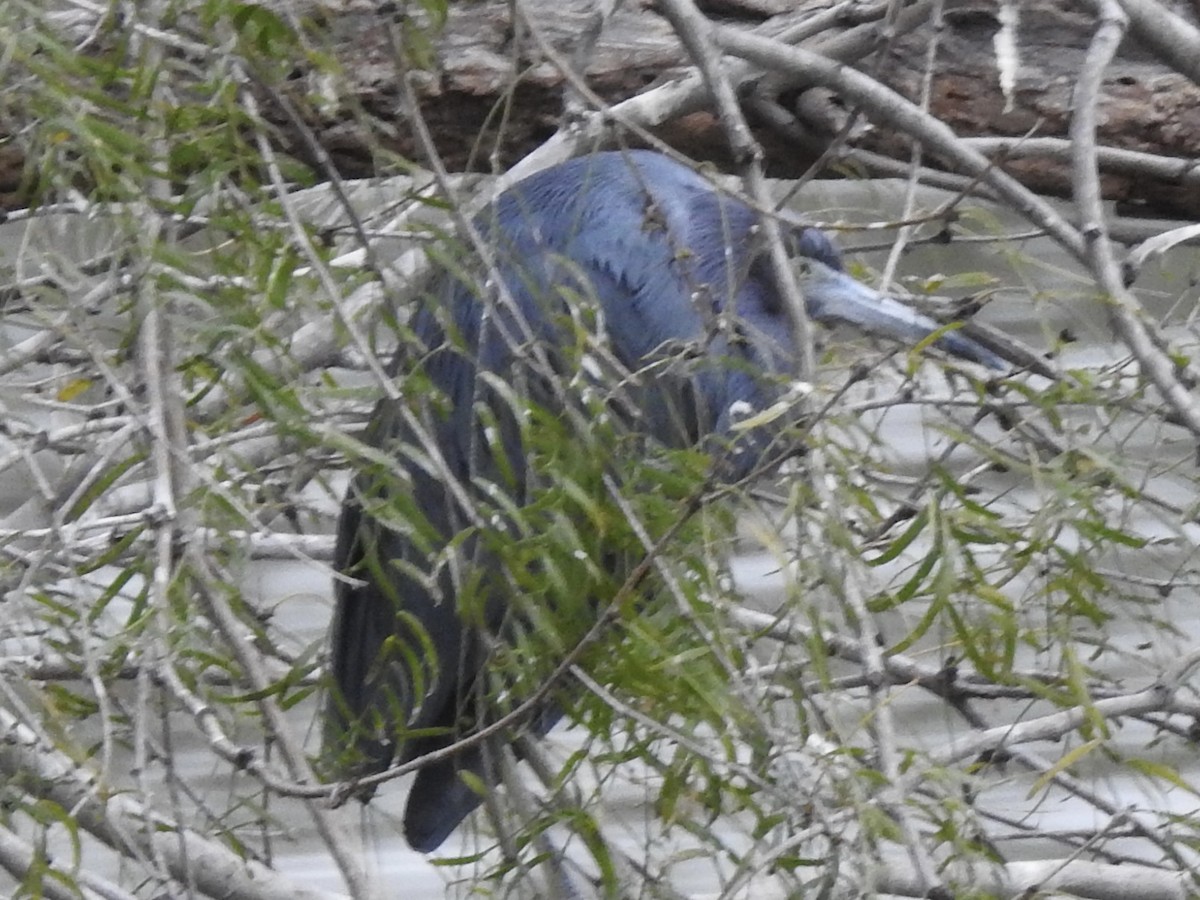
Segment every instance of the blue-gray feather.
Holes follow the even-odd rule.
[[[356,474],[342,513],[335,556],[337,608],[332,629],[332,692],[325,723],[326,754],[339,778],[368,774],[449,746],[490,717],[476,702],[477,679],[487,657],[479,634],[499,631],[507,605],[500,589],[465,623],[450,566],[433,567],[429,561],[470,524],[470,515],[428,454],[434,450],[472,503],[484,483],[500,484],[520,504],[527,479],[519,428],[507,403],[477,376],[484,370],[515,384],[514,371],[529,370],[528,386],[546,382],[531,354],[531,338],[553,353],[571,304],[587,297],[598,309],[611,351],[630,372],[691,346],[693,361],[678,374],[651,376],[631,396],[641,429],[667,445],[687,446],[708,440],[724,460],[726,478],[742,477],[759,461],[770,434],[734,434],[732,408],[761,409],[775,399],[795,363],[790,319],[761,252],[756,212],[687,167],[654,152],[598,153],[544,170],[506,192],[476,223],[496,254],[500,277],[517,309],[483,299],[484,289],[450,274],[410,320],[416,341],[399,358],[441,395],[425,405],[422,436],[400,402],[383,401],[375,412],[367,438],[391,464],[374,463]],[[842,321],[916,342],[939,326],[848,278],[835,245],[819,229],[799,228],[787,232],[795,252],[809,260],[800,277],[810,316],[819,321]],[[404,823],[409,844],[423,852],[437,848],[481,798],[458,774],[471,771],[483,784],[495,783],[493,746],[479,746],[420,769],[408,801]],[[1004,363],[965,336],[946,334],[936,342],[944,351],[996,368]],[[478,412],[482,404],[499,421],[500,447],[489,450]],[[530,729],[544,735],[560,715],[549,705]],[[490,565],[483,551],[468,539],[459,558]],[[544,402],[557,402],[546,384]]]

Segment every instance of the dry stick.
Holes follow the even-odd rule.
[[[338,895],[298,885],[259,863],[247,860],[221,843],[158,815],[137,802],[130,793],[112,792],[100,796],[94,776],[78,767],[77,763],[6,710],[0,708],[0,772],[22,774],[22,781],[31,792],[71,812],[73,822],[125,856],[161,856],[174,877],[186,884],[190,872],[200,893],[223,900],[346,900]]]
[[[803,48],[788,46],[726,26],[715,26],[716,38],[726,50],[768,68],[794,73],[808,82],[835,90],[850,100],[867,108],[875,118],[912,136],[934,153],[945,158],[969,174],[981,179],[1029,219],[1052,236],[1079,259],[1085,260],[1086,252],[1084,241],[1065,219],[1048,203],[1003,172],[996,169],[986,157],[964,145],[947,125],[926,114],[899,94],[839,61]]]
[[[873,174],[893,178],[907,178],[912,176],[912,165],[882,154],[839,143],[835,140],[822,155],[831,163],[849,163]],[[811,139],[794,114],[776,101],[756,91],[746,101],[758,118],[791,142],[801,144]],[[976,179],[922,166],[917,173],[918,180],[923,185],[942,189],[952,193],[967,195],[977,198],[991,199],[993,195],[978,184]],[[1032,232],[1032,236],[1039,236],[1043,233],[1039,230]],[[968,238],[960,236],[955,241],[962,242]],[[789,196],[795,192],[789,187]],[[868,249],[857,247],[858,251]]]
[[[1029,769],[1051,779],[1059,787],[1110,816],[1129,823],[1132,829],[1158,847],[1184,871],[1191,871],[1192,865],[1183,859],[1175,844],[1162,839],[1160,827],[1145,822],[1131,811],[1120,809],[1072,776],[1024,746],[1035,741],[1057,741],[1098,714],[1107,719],[1169,710],[1174,703],[1174,698],[1200,664],[1200,650],[1194,650],[1169,667],[1150,688],[1131,694],[1115,696],[1055,713],[1027,722],[996,727],[957,741],[930,755],[934,760],[947,763],[986,753],[1005,752]],[[971,715],[972,724],[979,728],[983,721]]]
[[[24,461],[27,447],[34,450],[51,450],[64,455],[76,452],[81,444],[90,444],[97,436],[131,427],[133,423],[132,416],[120,415],[82,421],[50,431],[39,428],[28,428],[14,419],[4,424],[5,435],[18,445],[17,449],[6,455],[0,455],[0,473]]]
[[[148,592],[152,611],[151,626],[142,639],[148,643],[143,652],[150,663],[140,669],[137,679],[137,714],[134,725],[134,771],[144,797],[152,794],[145,780],[151,768],[147,756],[148,715],[154,699],[153,671],[170,662],[170,588],[177,575],[173,546],[175,534],[182,529],[179,499],[186,495],[186,477],[179,461],[186,458],[186,432],[181,428],[182,410],[174,369],[169,322],[169,301],[158,294],[151,278],[143,278],[137,301],[139,351],[138,355],[148,402],[146,429],[149,433],[153,486],[153,503],[150,519],[153,536],[152,570]],[[187,843],[179,840],[183,868],[182,881],[190,889],[195,883],[187,856]],[[145,238],[146,259],[161,236],[152,217]],[[160,858],[155,861],[166,871]]]
[[[755,140],[741,111],[732,84],[723,71],[719,52],[708,31],[709,24],[689,0],[668,0],[662,4],[664,12],[696,65],[716,104],[738,162],[743,170],[748,192],[758,210],[771,209],[772,199],[764,178],[762,149]],[[758,225],[767,245],[776,283],[780,288],[793,330],[793,341],[800,363],[800,378],[811,383],[815,372],[814,334],[781,235],[779,222],[771,214],[760,214]],[[716,652],[732,677],[734,666],[723,653]],[[612,495],[619,504],[620,497],[614,488]],[[686,603],[680,603],[680,609],[686,609]]]
[[[34,886],[28,883],[30,873],[38,866],[46,867],[48,854],[44,845],[36,848],[7,827],[0,826],[0,867],[7,871],[33,895],[54,900],[110,900],[139,900],[136,896],[101,878],[83,871],[73,872],[70,878],[61,881],[56,877],[44,877]]]
[[[929,757],[938,764],[947,765],[987,753],[1011,749],[1018,745],[1040,741],[1054,741],[1087,723],[1090,717],[1097,716],[1107,719],[1169,710],[1173,697],[1185,679],[1200,663],[1200,651],[1193,651],[1150,687],[1134,693],[1097,700],[1086,706],[1078,706],[1024,722],[999,726],[954,740],[939,750],[930,751]]]
[[[267,789],[282,796],[292,796],[296,782],[285,778],[271,767],[253,747],[237,744],[227,736],[213,707],[196,695],[185,686],[173,667],[164,665],[156,674],[181,707],[189,713],[212,750],[232,766],[236,772],[244,772],[255,778]]]
[[[1181,855],[1179,847],[1184,841],[1175,842],[1164,840],[1162,827],[1158,823],[1145,821],[1131,810],[1101,796],[1077,778],[1063,771],[1057,771],[1058,767],[1038,754],[1023,747],[1016,747],[1009,751],[1015,759],[1032,771],[1051,774],[1054,782],[1068,792],[1108,815],[1115,824],[1128,824],[1134,832],[1156,847],[1183,872],[1194,878],[1191,873],[1196,872],[1196,862],[1194,856],[1190,861]]]
[[[705,78],[700,72],[694,72],[612,106],[606,106],[586,85],[577,75],[573,87],[592,102],[598,111],[582,122],[560,131],[501,177],[496,192],[549,165],[576,155],[582,149],[590,149],[609,138],[614,124],[646,138],[650,129],[704,108],[709,96]],[[879,41],[879,26],[867,23],[821,43],[822,51],[832,57],[845,60],[855,59],[870,51]],[[788,28],[769,39],[790,43],[812,37],[817,26],[824,28],[855,7],[851,4],[844,4]],[[723,74],[736,89],[762,74],[758,67],[736,60],[722,62]],[[893,27],[894,32],[903,33],[917,27],[927,16],[929,0],[920,0],[901,13]],[[563,62],[557,66],[568,79],[573,75]],[[772,23],[767,23],[755,33],[763,34]],[[530,22],[531,32],[539,38],[539,31]]]
[[[1006,752],[1037,773],[1052,772],[1055,767],[1022,747],[1030,742],[1059,740],[1098,714],[1107,720],[1131,715],[1170,710],[1176,705],[1174,698],[1200,662],[1200,651],[1196,651],[1182,659],[1161,676],[1155,684],[1145,690],[1098,700],[1086,707],[1080,706],[1052,713],[1027,722],[983,729],[982,719],[959,704],[955,704],[977,731],[928,754],[935,764],[948,765],[988,753]],[[768,614],[741,609],[731,609],[731,618],[776,639],[800,642],[811,640],[815,634],[808,626],[780,622]],[[886,657],[885,663],[893,683],[912,682],[933,690],[938,696],[947,696],[947,684],[941,674],[900,654]],[[1113,817],[1122,813],[1115,806],[1064,772],[1054,772],[1053,781],[1064,789]],[[821,639],[834,654],[844,659],[862,662],[862,648],[858,643],[833,635],[820,635]],[[1136,832],[1161,846],[1155,828],[1133,817],[1129,822]],[[1163,850],[1182,865],[1182,861],[1174,850]]]
[[[175,377],[171,356],[172,346],[158,298],[151,293],[152,279],[143,279],[146,287],[139,301],[142,320],[141,338],[142,364],[151,406],[146,426],[151,435],[155,478],[156,558],[152,587],[157,604],[164,608],[166,591],[176,569],[174,535],[181,526],[177,498],[185,493],[187,448],[180,389],[171,386]],[[210,610],[256,691],[264,692],[270,684],[254,652],[240,638],[240,626],[231,611],[209,591],[203,575],[208,572],[207,562],[192,544],[189,551],[194,561],[202,595],[208,597]],[[363,876],[342,835],[328,821],[329,813],[310,801],[309,810],[355,896],[367,896]],[[292,776],[299,781],[313,780],[302,748],[292,738],[288,724],[271,699],[260,704],[290,767]],[[179,831],[180,858],[165,867],[184,882],[202,880],[187,859],[192,843]],[[171,665],[165,656],[140,670],[147,679],[154,669]],[[138,27],[136,34],[157,37],[157,30]],[[157,853],[162,853],[159,841],[143,845]],[[109,377],[120,390],[124,387],[113,375]],[[151,241],[158,235],[155,229],[150,236]],[[130,409],[139,407],[130,400]],[[148,697],[148,685],[142,694]]]
[[[188,494],[187,435],[170,321],[175,309],[171,299],[160,292],[151,264],[160,242],[171,239],[173,231],[152,213],[137,234],[138,256],[145,270],[136,281],[137,363],[146,390],[145,422],[152,475],[152,517],[153,547],[148,592],[152,613],[140,652],[149,663],[141,668],[136,679],[136,710],[133,739],[135,781],[143,797],[153,796],[148,780],[151,767],[148,752],[151,724],[148,720],[154,703],[153,671],[170,663],[170,590],[179,574],[174,550],[175,536],[187,528],[182,516],[182,498]],[[163,44],[136,32],[132,37],[134,55],[144,55],[146,70],[157,73],[164,63]],[[153,157],[165,170],[169,152],[164,121],[151,111],[148,126]],[[176,837],[180,860],[172,875],[191,892],[195,889],[196,880],[187,842],[181,833]],[[160,207],[170,200],[170,187],[164,177],[151,175],[144,188],[152,206]],[[165,110],[171,102],[165,79],[159,78],[151,89],[150,110]],[[156,27],[166,12],[160,0],[145,5],[144,14]],[[170,871],[157,845],[149,845],[154,864],[162,871]],[[111,717],[101,687],[101,709],[106,726]],[[96,664],[89,656],[84,665],[91,670]]]
[[[663,0],[661,7],[695,62],[708,88],[728,137],[737,163],[743,170],[747,192],[759,209],[770,209],[773,203],[763,175],[762,150],[753,137],[742,113],[732,83],[722,70],[719,48],[714,41],[711,23],[699,12],[690,0]],[[811,382],[816,372],[812,327],[790,266],[790,259],[784,246],[777,221],[768,216],[762,216],[758,224],[768,246],[774,277],[781,290],[795,334],[795,343],[799,358],[801,379]]]
[[[1179,244],[1187,242],[1196,242],[1200,237],[1200,224],[1193,223],[1162,231],[1147,239],[1128,253],[1122,263],[1123,282],[1127,285],[1131,285],[1135,282],[1142,267],[1146,261],[1158,255],[1164,254]]]
[[[876,118],[913,136],[932,151],[965,171],[980,178],[1025,217],[1043,229],[1085,265],[1091,265],[1089,242],[1045,201],[1010,176],[994,168],[986,157],[962,143],[947,125],[923,113],[902,96],[847,66],[802,48],[791,47],[725,26],[715,27],[717,38],[728,51],[767,67],[796,72],[810,82],[834,89],[868,108]],[[1156,347],[1135,300],[1121,285],[1119,273],[1101,284],[1116,301],[1115,322],[1145,372],[1178,415],[1184,427],[1200,437],[1200,404],[1176,379],[1170,358]]]
[[[619,7],[622,0],[596,0],[592,14],[581,32],[576,39],[576,44],[572,51],[572,70],[585,74],[606,26]],[[563,118],[569,122],[586,116],[586,96],[575,90],[571,80],[564,80]],[[519,18],[532,28],[536,26],[522,8]],[[496,142],[497,149],[501,142]]]
[[[922,111],[928,114],[932,95],[932,83],[943,26],[943,2],[936,0],[931,11],[930,20],[931,39],[928,44],[923,68],[919,100]],[[896,233],[879,280],[878,290],[886,292],[890,287],[901,259],[915,230],[913,225],[903,225]],[[911,145],[910,171],[906,175],[905,193],[901,216],[906,219],[911,216],[916,202],[916,191],[923,162],[923,146],[917,141]]]
[[[728,776],[737,776],[759,789],[768,791],[772,786],[764,776],[749,767],[707,748],[697,739],[623,702],[610,691],[594,679],[577,664],[570,668],[571,675],[589,691],[622,717],[638,723],[649,732],[674,743],[683,748],[696,757],[705,760],[717,771],[722,771]]]
[[[973,871],[968,895],[1013,898],[1048,897],[1091,898],[1095,900],[1182,900],[1189,896],[1187,874],[1155,868],[1140,861],[1122,865],[1095,863],[1079,860],[1030,860],[1009,862]],[[916,873],[905,871],[899,861],[889,860],[872,874],[871,895],[893,898],[923,896]]]
[[[20,369],[47,353],[50,349],[62,339],[55,329],[53,324],[49,324],[42,330],[6,349],[4,356],[0,361],[0,376],[7,375]]]
[[[349,198],[345,183],[329,153],[315,135],[289,97],[275,88],[275,83],[265,82],[254,73],[249,71],[248,77],[252,78],[257,86],[268,94],[283,113],[307,150],[319,164],[322,172],[329,180],[328,185],[337,202],[337,206],[348,220],[350,229],[356,238],[362,253],[364,264],[386,288],[397,288],[395,274],[389,267],[381,265],[361,217]],[[289,228],[295,225],[289,221]]]
[[[377,278],[376,282],[345,297],[332,279],[331,270],[339,265],[338,259],[327,266],[319,258],[289,197],[272,148],[262,135],[270,129],[260,116],[256,98],[247,91],[242,91],[246,109],[256,126],[255,139],[271,174],[277,196],[284,210],[288,225],[309,265],[296,273],[315,274],[340,321],[365,359],[368,368],[380,383],[385,395],[395,399],[395,391],[373,354],[359,324],[360,313],[377,305],[374,287],[381,285],[386,291],[398,291],[402,284],[397,272],[400,267],[380,265],[370,240],[346,193],[332,161],[316,140],[290,102],[277,93],[275,98],[331,180],[331,190],[351,222],[351,226],[361,245],[359,249],[340,258],[360,269],[366,265]],[[290,337],[287,360],[302,369],[328,363],[336,348],[337,332],[323,316],[321,321],[301,325]],[[199,413],[211,415],[228,402],[227,389],[219,385],[197,404]],[[258,358],[254,361],[276,375],[281,368],[276,357]],[[242,81],[254,80],[250,74],[238,71]]]
[[[501,270],[501,259],[496,249],[484,239],[473,213],[483,201],[489,203],[495,198],[496,184],[479,199],[469,204],[461,201],[456,195],[423,115],[409,73],[402,70],[403,58],[403,41],[393,25],[391,36],[396,58],[402,97],[408,106],[416,139],[429,165],[442,196],[450,203],[453,222],[459,234],[464,235],[477,257],[485,264],[487,284],[482,287],[492,286],[494,290],[477,292],[485,301],[479,343],[482,347],[491,333],[499,334],[516,358],[532,355],[538,371],[547,378],[565,409],[570,409],[570,402],[564,391],[557,373],[542,342],[535,339],[535,332],[510,290]],[[421,437],[424,450],[438,466],[443,483],[450,487],[464,515],[475,524],[482,524],[467,492],[447,465],[440,447],[428,436],[424,427],[404,404],[398,404],[398,411],[413,432]],[[497,313],[500,309],[507,313],[518,334]],[[476,450],[472,445],[467,457],[473,460]],[[480,383],[478,378],[475,390],[479,391]]]
[[[214,55],[214,48],[208,44],[193,42],[176,34],[134,19],[122,22],[122,27],[128,29],[129,33],[140,36],[177,51],[189,57],[199,60],[211,60]],[[108,4],[95,2],[91,0],[65,0],[65,4],[95,15],[97,23],[105,21],[112,15],[112,9]]]
[[[203,551],[192,542],[184,552],[194,568],[196,589],[255,693],[261,696],[258,706],[267,722],[291,776],[299,782],[316,782],[315,776],[302,746],[269,689],[272,682],[257,649],[241,635],[244,628],[226,601],[212,586],[219,583]],[[345,831],[335,826],[330,810],[311,800],[305,804],[308,812],[353,896],[367,898],[375,895],[370,879],[350,845]],[[255,136],[269,175],[302,250],[308,257],[323,287],[350,333],[365,350],[368,344],[341,307],[341,297],[326,268],[322,265],[285,194],[282,177],[273,152],[260,127]],[[252,119],[261,123],[256,100],[245,90],[243,100]],[[391,386],[390,381],[376,362],[372,372],[386,390]]]
[[[1200,404],[1180,380],[1180,375],[1188,375],[1187,369],[1177,373],[1175,364],[1156,345],[1156,337],[1147,328],[1140,304],[1126,288],[1106,230],[1096,153],[1097,110],[1105,72],[1122,39],[1127,21],[1116,0],[1103,0],[1101,19],[1077,82],[1069,133],[1073,146],[1072,181],[1087,252],[1085,260],[1111,300],[1111,313],[1114,323],[1151,379],[1192,432],[1200,435]]]
[[[1160,56],[1177,71],[1187,77],[1196,85],[1200,85],[1200,29],[1154,0],[1118,0],[1139,38],[1146,44],[1158,51]],[[1088,2],[1094,8],[1108,5],[1103,2]]]
[[[890,41],[927,23],[929,18],[933,0],[919,0],[910,3],[897,11],[898,4],[892,1],[887,4],[883,23],[860,26],[816,43],[815,50],[824,56],[845,62],[856,61],[876,51],[882,43]]]
[[[1176,694],[1200,663],[1200,650],[1196,650],[1174,663],[1151,687],[1131,693],[1116,693],[1096,701],[1086,710],[1079,708],[1068,709],[1017,725],[1007,725],[977,732],[949,744],[941,750],[931,752],[931,758],[940,764],[948,764],[1016,743],[1057,739],[1086,722],[1089,710],[1110,718],[1160,711],[1189,715],[1196,713],[1194,705],[1177,699]],[[859,643],[836,634],[818,633],[810,626],[782,620],[768,613],[731,606],[725,612],[735,624],[778,641],[801,644],[819,640],[833,656],[860,664],[864,662],[863,649]],[[903,653],[893,653],[884,658],[885,673],[892,684],[916,684],[942,696],[954,693],[956,681],[947,681],[943,670],[923,664]],[[1046,673],[1026,671],[1013,673],[1021,678],[1049,684],[1059,683],[1059,679]],[[969,682],[974,676],[961,672],[957,679]]]
[[[185,558],[194,569],[195,588],[218,632],[223,636],[252,691],[261,697],[258,704],[291,777],[301,784],[317,782],[302,746],[293,733],[290,725],[270,690],[272,681],[259,652],[252,642],[244,637],[245,628],[226,600],[212,586],[222,582],[211,568],[207,556],[193,544],[188,547]],[[349,844],[348,835],[333,822],[331,812],[315,799],[329,794],[329,789],[316,789],[311,792],[296,791],[292,794],[307,799],[306,808],[354,897],[367,898],[376,896],[370,881],[359,860]]]
[[[1200,189],[1200,159],[1175,157],[1108,146],[1097,147],[1097,159],[1104,172],[1152,178],[1172,182],[1185,189]],[[1073,148],[1071,140],[1054,137],[1026,137],[987,136],[960,138],[964,144],[989,156],[1010,160],[1034,157],[1040,157],[1068,162],[1072,159]]]
[[[1129,827],[1113,827],[1111,822],[1100,832],[1095,829],[1065,828],[1043,833],[1037,820],[1011,816],[988,810],[979,810],[978,814],[987,821],[1011,829],[1013,834],[1001,833],[997,841],[1009,842],[1025,839],[1039,840],[1043,838],[1067,848],[1073,855],[1080,846],[1092,847],[1096,861],[1104,860],[1111,863],[1120,864],[1128,862],[1141,861],[1142,857],[1113,852],[1102,845],[1097,846],[1094,839],[1097,834],[1103,834],[1110,838],[1124,838],[1137,836],[1136,830]]]
[[[860,629],[865,664],[876,700],[873,724],[882,768],[887,782],[888,806],[903,832],[909,855],[929,891],[945,889],[934,862],[922,842],[916,824],[897,791],[900,780],[900,760],[890,705],[879,701],[878,692],[886,681],[881,643],[852,572],[837,572],[831,558],[821,553],[820,561],[830,584],[842,583],[844,597],[851,607]],[[761,147],[754,140],[729,80],[723,75],[712,23],[700,13],[691,0],[662,0],[660,5],[706,81],[738,162],[742,165],[748,193],[759,208],[769,208],[771,200],[763,175]],[[765,215],[758,221],[768,246],[776,283],[780,289],[793,326],[802,379],[812,382],[815,372],[812,329],[776,220]],[[810,459],[813,486],[826,509],[837,508],[826,486],[820,454],[815,452]]]
[[[190,540],[208,546],[220,540],[240,544],[253,560],[291,560],[303,563],[327,563],[332,559],[336,538],[331,534],[302,535],[279,532],[200,528],[192,533]],[[90,537],[71,537],[69,549],[75,553],[66,560],[71,563],[93,561],[95,553],[110,549],[115,538],[133,529],[149,525],[153,520],[153,509],[139,512],[84,521],[77,532],[98,532]],[[31,558],[30,554],[18,548],[4,546],[7,542],[21,540],[41,540],[58,534],[58,528],[0,528],[0,551],[19,559]],[[153,535],[142,535],[131,541],[129,553],[153,540]]]
[[[919,0],[901,11],[898,3],[888,3],[883,23],[870,28],[857,28],[816,44],[815,49],[825,56],[845,62],[857,61],[881,49],[885,52],[898,37],[926,23],[930,19],[934,0]],[[853,106],[842,126],[816,159],[778,202],[782,207],[806,184],[835,160],[854,150],[848,150],[848,141],[862,116],[862,109]],[[794,76],[788,77],[773,73],[761,79],[754,92],[778,96],[787,90],[799,87],[805,90],[810,86]],[[884,54],[880,54],[871,67],[870,75],[875,78]],[[911,177],[908,165],[904,167],[902,177]],[[804,98],[803,92],[796,108],[800,111]]]
[[[780,28],[773,34],[768,33],[774,28],[774,18],[756,27],[755,31],[790,44],[805,42],[838,26],[853,22],[859,25],[870,25],[885,17],[893,4],[889,0],[885,0],[870,7],[862,7],[854,2],[841,2],[826,9],[800,9],[798,21]],[[858,29],[852,29],[841,34],[855,33]]]

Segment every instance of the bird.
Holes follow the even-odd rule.
[[[734,483],[780,458],[777,427],[742,427],[783,398],[799,372],[792,323],[760,235],[760,213],[684,163],[649,149],[596,152],[546,168],[509,188],[474,220],[493,256],[490,278],[470,278],[456,259],[447,259],[436,287],[417,303],[389,374],[405,377],[405,396],[379,401],[363,438],[370,451],[348,487],[337,529],[335,607],[330,633],[331,688],[324,712],[322,753],[332,778],[349,781],[449,748],[499,716],[482,686],[490,655],[503,639],[515,600],[496,551],[482,539],[477,506],[505,510],[526,503],[530,479],[519,409],[507,392],[522,391],[530,402],[560,410],[573,401],[562,394],[562,383],[609,386],[613,414],[654,444],[709,452],[719,479]],[[809,317],[823,324],[844,323],[909,344],[937,335],[931,345],[988,369],[1003,370],[1006,363],[991,350],[851,278],[832,239],[817,227],[784,225]],[[409,845],[422,853],[437,850],[498,782],[493,743],[480,742],[419,767],[407,799],[403,829]],[[563,714],[555,701],[546,701],[526,730],[543,737]],[[482,608],[463,609],[464,584],[486,587]],[[581,320],[596,332],[583,353],[578,350]],[[600,554],[598,566],[620,566],[616,555]]]

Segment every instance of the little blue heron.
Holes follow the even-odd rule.
[[[497,567],[497,560],[471,544],[472,506],[500,488],[519,508],[526,489],[525,453],[511,404],[495,381],[551,406],[566,403],[551,384],[581,374],[595,384],[605,376],[582,359],[573,374],[555,349],[575,337],[572,315],[590,303],[594,325],[629,378],[624,403],[634,427],[664,446],[713,448],[721,478],[738,480],[759,465],[772,438],[770,427],[738,428],[737,423],[777,402],[796,373],[793,329],[756,228],[759,214],[686,166],[655,152],[602,152],[545,169],[507,191],[475,223],[495,254],[494,269],[508,295],[487,300],[499,287],[448,272],[407,323],[413,338],[395,363],[425,395],[380,402],[365,440],[379,452],[357,473],[343,505],[335,557],[337,606],[332,628],[332,688],[325,721],[326,758],[335,777],[361,777],[448,747],[495,717],[480,687],[490,636],[504,633],[501,623],[511,603],[499,576],[480,621],[465,623],[455,598],[467,567]],[[908,343],[929,337],[940,325],[848,277],[834,243],[817,228],[786,227],[809,317],[821,323],[845,323]],[[419,768],[403,818],[407,842],[419,851],[433,851],[480,802],[478,787],[497,783],[493,762],[479,745]],[[1004,368],[994,353],[952,331],[936,338],[937,348],[991,368]],[[549,703],[527,730],[543,735],[560,715]]]

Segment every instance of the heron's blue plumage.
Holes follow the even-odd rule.
[[[351,485],[340,524],[335,564],[340,573],[332,641],[333,692],[325,729],[329,752],[351,751],[332,766],[340,776],[369,773],[449,746],[490,717],[473,692],[486,656],[478,633],[498,631],[507,606],[503,589],[495,589],[473,621],[463,622],[454,565],[430,562],[472,523],[470,505],[499,484],[519,506],[526,490],[525,455],[513,411],[484,373],[531,392],[552,408],[557,402],[551,369],[568,364],[558,350],[571,336],[565,324],[582,305],[595,304],[610,351],[631,374],[623,403],[633,426],[668,446],[690,446],[710,439],[730,478],[750,472],[770,437],[760,430],[734,436],[734,408],[760,409],[773,400],[794,368],[792,325],[757,239],[758,214],[690,169],[654,152],[598,153],[544,170],[509,190],[477,220],[513,306],[476,282],[447,274],[411,320],[417,343],[399,356],[440,395],[426,403],[384,401],[375,413],[368,437],[395,465],[364,468]],[[802,280],[810,316],[820,321],[842,321],[915,342],[939,326],[849,279],[833,242],[817,229],[792,229],[787,236],[798,254],[809,259]],[[404,818],[408,841],[419,850],[434,850],[480,800],[457,774],[466,769],[486,784],[494,780],[484,750],[477,747],[420,769]],[[994,367],[1003,365],[991,352],[959,334],[946,334],[937,342],[945,351]],[[468,536],[457,549],[460,564],[485,568],[496,563]],[[559,716],[549,706],[531,730],[544,734]],[[500,443],[491,445],[480,411],[488,410]]]

